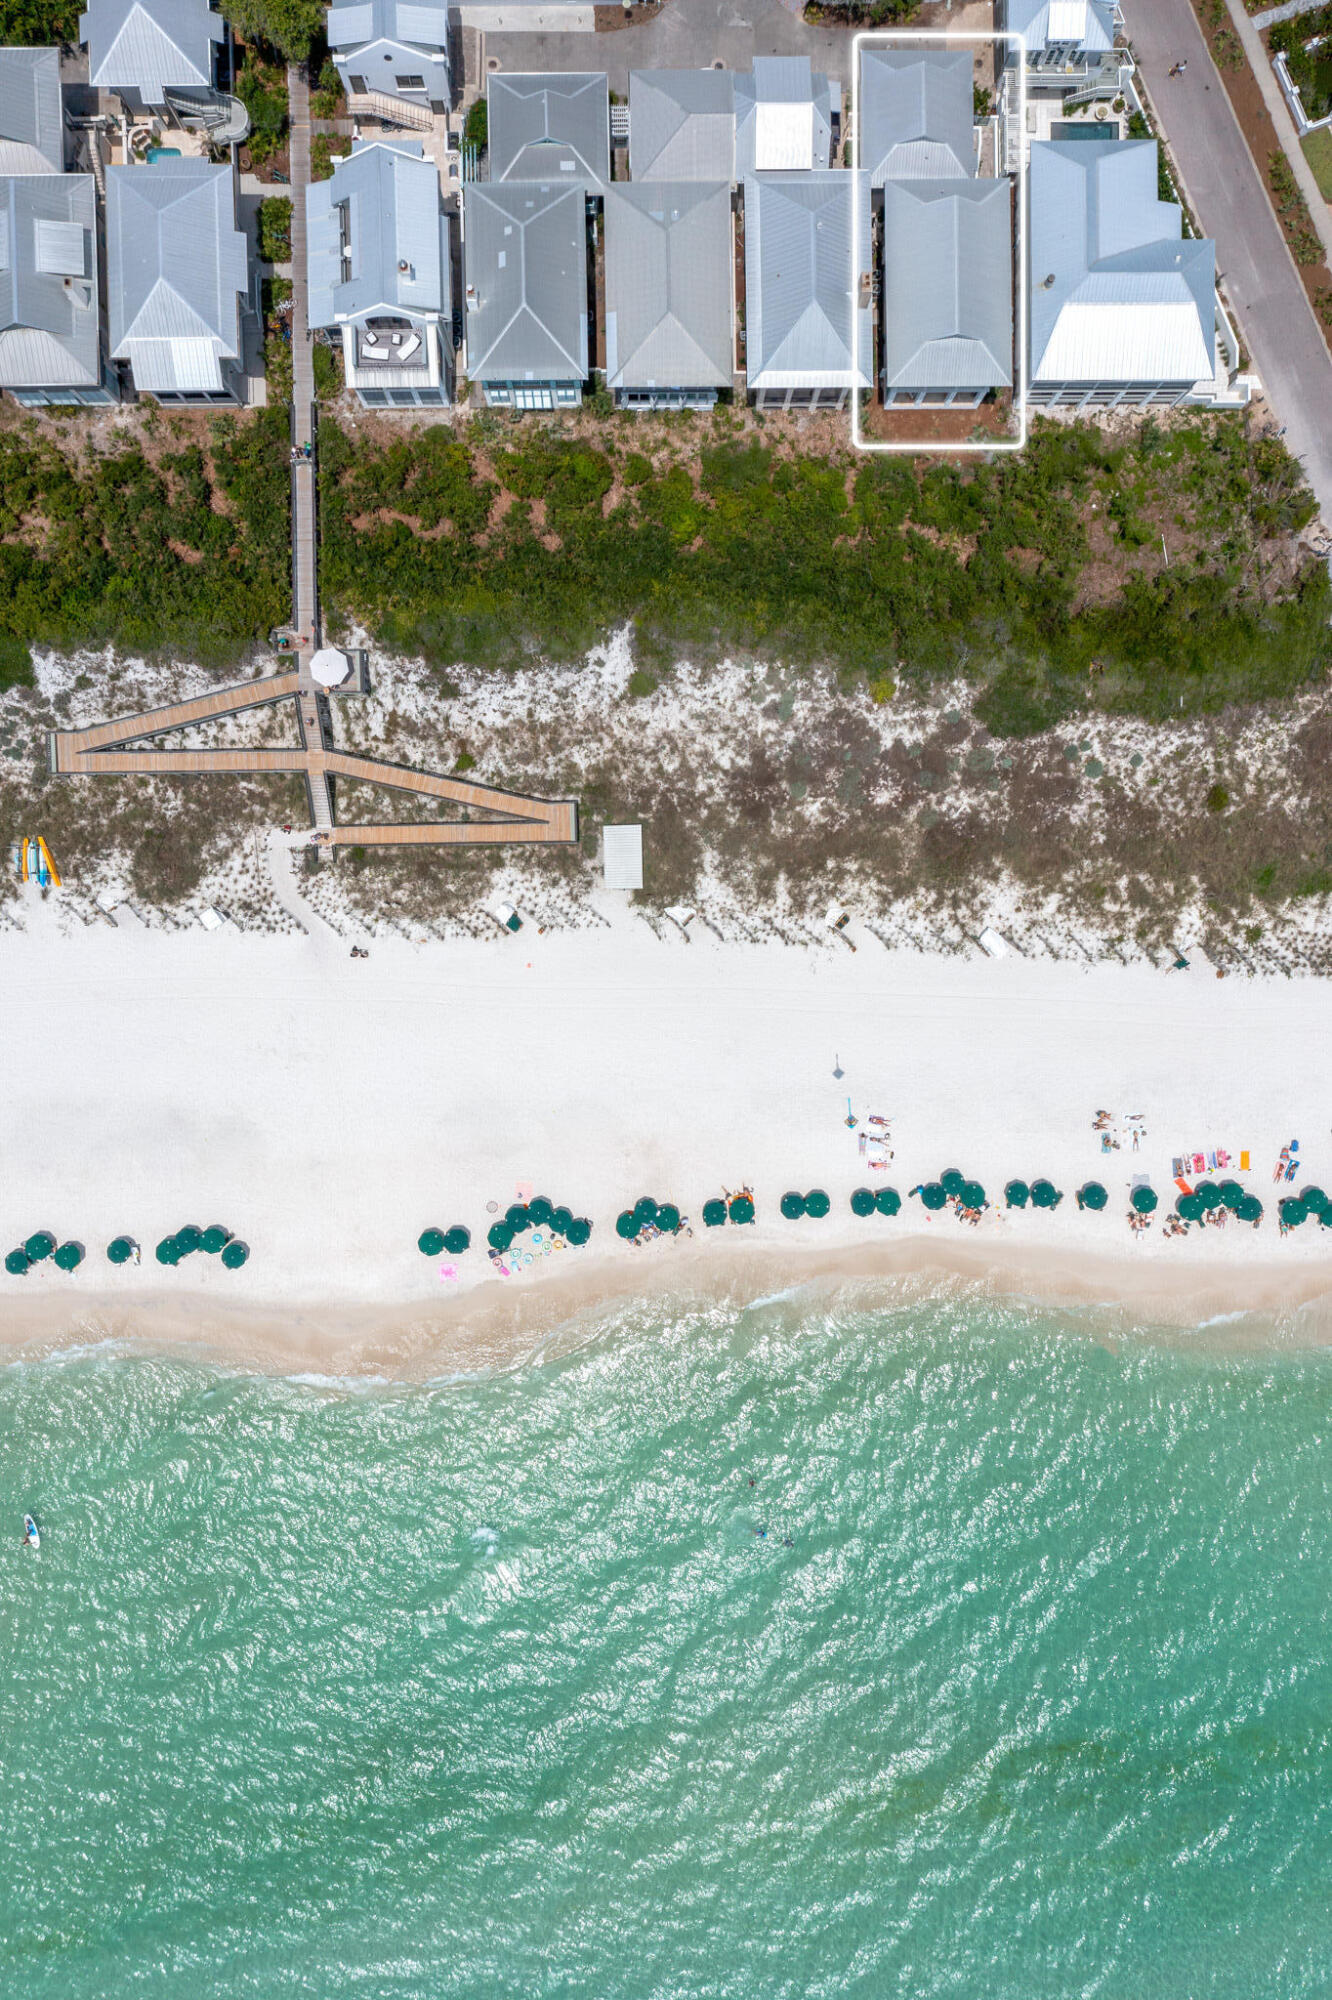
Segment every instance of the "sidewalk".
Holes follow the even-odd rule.
[[[1227,9],[1258,82],[1265,104],[1309,210],[1313,225],[1322,242],[1325,260],[1332,268],[1332,210],[1322,192],[1302,148],[1289,108],[1259,34],[1243,5],[1243,0],[1226,0]]]

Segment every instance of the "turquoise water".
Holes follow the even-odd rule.
[[[619,1312],[569,1354],[489,1379],[347,1392],[105,1353],[0,1369],[0,1992],[9,2000],[119,1996],[876,1996],[1314,1996],[1332,1992],[1332,1495],[1332,1360],[1318,1353],[1219,1358],[1011,1305],[941,1300],[875,1312],[800,1304]],[[37,1558],[17,1540],[27,1506],[44,1529]]]

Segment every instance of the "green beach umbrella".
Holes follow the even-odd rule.
[[[59,1247],[55,1252],[52,1260],[57,1267],[67,1272],[75,1270],[84,1259],[85,1252],[82,1245],[73,1241],[69,1241]]]
[[[901,1197],[896,1189],[884,1187],[876,1191],[874,1204],[878,1213],[886,1217],[897,1216],[901,1207]]]
[[[568,1242],[575,1247],[581,1247],[587,1244],[592,1230],[591,1222],[585,1218],[575,1218],[570,1224],[565,1234]]]
[[[813,1189],[805,1196],[805,1213],[815,1219],[821,1219],[827,1216],[830,1210],[830,1198],[823,1189]]]
[[[805,1197],[798,1192],[789,1191],[781,1197],[779,1206],[782,1216],[789,1220],[801,1219],[806,1213]]]
[[[534,1226],[544,1227],[551,1224],[555,1213],[553,1204],[546,1196],[536,1196],[528,1206],[529,1219]]]
[[[1328,1199],[1322,1188],[1316,1185],[1306,1185],[1300,1191],[1299,1196],[1309,1213],[1317,1217],[1320,1221],[1324,1220],[1328,1205]]]
[[[158,1243],[156,1250],[156,1257],[158,1262],[166,1266],[175,1266],[180,1260],[182,1253],[174,1236],[168,1236]]]
[[[491,1248],[500,1252],[505,1252],[510,1248],[514,1234],[505,1222],[497,1222],[490,1227],[488,1234],[488,1242]]]
[[[657,1213],[657,1226],[665,1233],[674,1233],[679,1229],[681,1221],[680,1212],[677,1206],[672,1203],[665,1203],[660,1206]]]
[[[638,1199],[633,1212],[637,1220],[639,1231],[658,1222],[659,1206],[653,1198],[645,1196]]]
[[[627,1241],[633,1239],[641,1232],[636,1210],[625,1210],[619,1214],[615,1225],[617,1235]]]
[[[965,1184],[965,1176],[958,1168],[949,1168],[940,1177],[940,1182],[947,1198],[952,1199],[958,1198],[962,1194]]]
[[[1030,1189],[1031,1200],[1036,1207],[1044,1209],[1054,1209],[1061,1198],[1059,1192],[1049,1180],[1042,1178],[1032,1183]]]
[[[6,1255],[5,1262],[5,1268],[10,1275],[24,1275],[30,1267],[30,1261],[24,1249],[16,1248]]]
[[[755,1212],[754,1203],[750,1197],[742,1195],[732,1199],[729,1209],[730,1220],[737,1224],[748,1224],[754,1222]]]
[[[1261,1220],[1264,1210],[1260,1198],[1249,1192],[1245,1192],[1236,1212],[1241,1220],[1255,1225]]]
[[[514,1235],[520,1233],[529,1226],[530,1214],[528,1207],[521,1203],[515,1203],[509,1207],[505,1214],[504,1223]]]
[[[247,1261],[250,1253],[247,1245],[234,1237],[225,1247],[221,1254],[222,1265],[229,1270],[236,1270],[242,1267]]]
[[[963,1208],[969,1210],[980,1210],[985,1206],[986,1198],[984,1187],[976,1181],[968,1181],[964,1185],[959,1198]]]
[[[1030,1190],[1026,1182],[1014,1179],[1005,1186],[1005,1199],[1008,1206],[1021,1208],[1025,1207],[1030,1197]]]
[[[445,1248],[445,1237],[443,1232],[436,1227],[431,1227],[422,1232],[418,1240],[418,1248],[424,1256],[432,1258],[439,1256]],[[210,1245],[205,1237],[203,1248],[209,1249]]]
[[[28,1238],[23,1246],[29,1263],[36,1263],[50,1256],[56,1248],[56,1238],[47,1231],[39,1231]]]
[[[133,1258],[136,1247],[135,1240],[125,1236],[118,1236],[108,1245],[106,1253],[109,1261],[116,1265],[123,1265]]]
[[[727,1219],[726,1203],[720,1199],[710,1199],[703,1204],[702,1213],[704,1225],[709,1228],[724,1225]]]
[[[554,1210],[551,1220],[551,1225],[555,1233],[567,1239],[570,1226],[574,1219],[572,1212],[569,1208],[561,1206]]]
[[[1079,1190],[1078,1197],[1079,1206],[1096,1211],[1101,1211],[1106,1207],[1108,1198],[1106,1189],[1099,1182],[1089,1181]]]
[[[935,1212],[941,1210],[946,1204],[948,1198],[940,1181],[924,1184],[921,1191],[921,1199],[926,1209]]]
[[[224,1249],[227,1242],[231,1240],[231,1233],[224,1225],[211,1225],[204,1230],[201,1239],[200,1248],[209,1255],[217,1255]],[[425,1250],[424,1236],[420,1243],[420,1247]],[[426,1234],[432,1234],[437,1232],[427,1231]]]
[[[860,1217],[867,1217],[876,1211],[876,1197],[874,1191],[867,1188],[857,1188],[850,1197],[850,1203],[853,1213]]]
[[[1298,1227],[1306,1220],[1309,1212],[1302,1198],[1292,1196],[1284,1198],[1279,1202],[1279,1216],[1282,1223],[1289,1228]]]
[[[1179,1196],[1176,1203],[1176,1212],[1187,1222],[1201,1221],[1206,1211],[1205,1207],[1196,1192]]]
[[[471,1241],[470,1232],[464,1225],[453,1225],[444,1235],[444,1249],[449,1255],[456,1256],[461,1255],[469,1249]]]
[[[1196,1184],[1194,1192],[1204,1211],[1208,1212],[1222,1205],[1223,1198],[1215,1184],[1206,1181]]]
[[[1158,1205],[1158,1198],[1154,1190],[1147,1185],[1133,1189],[1130,1197],[1132,1209],[1139,1214],[1148,1215],[1155,1211]]]
[[[176,1232],[176,1243],[183,1254],[191,1254],[202,1248],[203,1232],[197,1225],[188,1224]]]
[[[1228,1179],[1217,1184],[1217,1193],[1222,1203],[1233,1211],[1238,1212],[1244,1193],[1242,1186],[1234,1179]]]

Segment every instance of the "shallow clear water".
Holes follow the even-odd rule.
[[[829,1312],[795,1300],[748,1310],[621,1311],[570,1355],[486,1380],[344,1393],[157,1359],[92,1356],[0,1369],[0,1991],[10,2000],[132,1995],[637,1996],[1314,1996],[1332,1991],[1332,1523],[1332,1360],[1322,1354],[1218,1358],[1011,1305],[939,1299],[894,1310]],[[44,1530],[35,1559],[17,1539],[28,1506]]]

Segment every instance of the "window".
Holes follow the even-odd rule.
[[[425,78],[421,75],[396,75],[394,81],[397,89],[405,91],[423,91],[425,87]]]
[[[350,87],[353,94],[363,95],[367,93],[367,84],[364,75],[351,74],[349,78]]]

